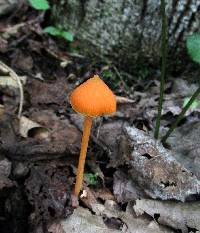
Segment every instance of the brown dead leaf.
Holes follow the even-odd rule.
[[[29,136],[33,137],[34,138],[43,139],[47,139],[49,136],[49,130],[47,128],[43,127],[37,123],[31,120],[26,117],[22,116],[19,121],[19,132],[22,137],[27,138]]]
[[[12,172],[13,176],[18,179],[18,178],[22,178],[26,177],[29,171],[28,163],[16,162],[13,164]]]
[[[105,144],[109,149],[110,150],[109,157],[111,158],[110,165],[111,166],[115,166],[121,162],[120,144],[124,142],[123,141],[121,137],[123,134],[123,127],[128,124],[127,123],[123,121],[119,120],[121,121],[110,122],[102,124],[101,128],[99,132],[99,140],[100,140],[105,143]],[[111,162],[114,161],[114,163]]]
[[[24,22],[20,23],[22,22],[19,23],[12,26],[9,25],[9,26],[3,28],[2,35],[3,38],[8,39],[12,36],[17,34],[20,29],[25,26],[25,23]]]
[[[12,61],[17,68],[22,70],[24,71],[28,71],[32,70],[33,66],[33,61],[32,57],[28,54],[23,53],[20,51],[16,51],[14,55],[14,59]]]
[[[8,49],[8,44],[7,40],[4,39],[0,37],[0,52],[2,53],[6,53]]]
[[[32,105],[45,104],[53,104],[62,105],[66,106],[68,100],[67,100],[70,89],[71,90],[69,86],[65,80],[61,78],[57,80],[50,83],[46,83],[38,80],[29,80],[29,82],[27,86],[27,89],[30,96],[30,100]]]
[[[94,193],[96,199],[100,199],[104,201],[109,200],[114,200],[115,198],[111,192],[111,191],[105,188],[100,188],[102,189],[96,189]]]
[[[47,228],[48,228],[48,232],[51,233],[66,233],[64,230],[62,225],[60,224],[62,223],[56,222],[50,224],[49,225]]]
[[[65,220],[61,221],[61,225],[62,225],[65,233],[69,233],[72,232],[77,233],[81,232],[94,233],[112,233],[110,232],[116,233],[120,232],[135,233],[135,232],[140,233],[173,233],[173,231],[162,226],[160,226],[154,221],[148,219],[144,217],[140,218],[136,218],[131,212],[125,211],[127,212],[120,211],[115,202],[113,201],[106,201],[105,205],[100,204],[92,206],[92,211],[96,214],[92,214],[88,209],[80,207],[76,209],[71,217]]]
[[[12,125],[17,125],[16,121],[11,117],[7,119],[6,117],[0,121],[1,129],[2,142],[0,145],[1,150],[5,151],[9,157],[9,158],[22,161],[27,160],[32,161],[48,159],[53,159],[61,157],[68,155],[78,155],[80,150],[81,134],[79,130],[74,126],[66,119],[59,118],[52,112],[48,111],[34,112],[30,118],[31,119],[44,127],[50,129],[49,133],[48,140],[39,138],[30,138],[30,137],[23,139],[17,137],[14,130]]]
[[[69,218],[60,222],[63,228],[65,233],[72,233],[70,232],[78,233],[82,232],[93,233],[112,233],[116,232],[117,233],[121,231],[115,230],[115,231],[111,229],[107,228],[107,227],[104,223],[102,218],[100,216],[92,215],[89,210],[88,210],[84,208],[80,207],[75,210],[73,215]]]
[[[64,62],[68,64],[72,63],[72,61],[69,56],[68,53],[62,50],[62,51],[59,49],[55,41],[54,41],[49,38],[49,40],[44,44],[44,48],[47,52],[48,53],[53,57],[61,61],[61,63]]]
[[[12,181],[8,178],[11,172],[11,162],[4,158],[1,160],[0,161],[0,195],[1,197],[5,197],[9,194],[7,193],[10,192],[12,187],[14,187],[14,182]]]
[[[165,202],[156,200],[142,199],[144,200],[137,200],[135,205],[133,206],[135,213],[136,211],[137,216],[139,216],[145,213],[149,215],[154,218],[156,217],[157,222],[161,224],[166,225],[172,228],[177,230],[181,230],[182,233],[195,232],[199,232],[200,230],[200,202],[178,203],[173,201],[169,201]],[[189,230],[192,229],[192,231]]]
[[[43,47],[43,45],[40,41],[32,40],[34,39],[29,39],[27,40],[29,48],[29,49],[39,54],[41,54],[41,51]]]
[[[1,176],[0,174],[0,195],[2,196],[6,195],[4,196],[7,196],[7,192],[4,190],[8,190],[14,186],[13,182],[8,178],[4,176]]]
[[[195,92],[198,87],[199,86],[193,83],[192,84],[187,81],[186,79],[180,78],[175,78],[173,84],[172,89],[172,93],[176,93],[176,96],[181,97],[185,97],[190,96]]]
[[[1,16],[6,14],[14,10],[16,7],[18,3],[18,1],[16,0],[8,0],[10,1],[6,0],[1,0],[0,5],[0,14]]]
[[[0,159],[0,173],[1,177],[2,175],[8,177],[10,175],[11,171],[11,162],[6,159],[2,159],[1,161]]]
[[[146,196],[143,190],[131,180],[129,176],[120,170],[118,169],[114,174],[114,178],[113,191],[114,195],[119,203],[124,203],[138,199]]]
[[[200,178],[200,145],[199,141],[200,135],[200,125],[199,121],[195,122],[190,122],[175,129],[171,136],[168,138],[167,142],[170,146],[173,152],[174,152],[174,156],[179,163],[180,163],[194,174],[199,180]]]
[[[181,111],[184,101],[186,97],[191,97],[194,92],[198,86],[195,84],[191,84],[183,79],[174,79],[174,82],[166,83],[166,89],[167,93],[165,93],[164,98],[162,113],[162,126],[169,125],[173,120],[173,116],[177,116]],[[135,104],[131,107],[133,112],[131,119],[138,120],[138,119],[147,120],[151,128],[153,128],[154,124],[157,114],[157,109],[159,97],[159,87],[158,83],[154,81],[155,82],[151,83],[147,90],[145,92],[135,91],[131,98],[135,100]],[[196,112],[200,112],[200,108],[198,107],[195,109],[191,109],[184,114],[187,116],[191,115],[191,113]],[[123,116],[125,115],[126,111],[123,107],[119,106],[117,114]],[[172,90],[170,94],[168,89]],[[143,90],[145,87],[140,88]],[[129,110],[129,106],[125,106],[128,108]]]

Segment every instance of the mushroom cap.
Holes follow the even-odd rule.
[[[106,84],[102,81],[98,75],[93,75],[95,76],[89,79],[73,90],[70,96],[70,103],[72,107],[75,111],[88,116],[95,117],[103,115],[108,115],[114,113],[116,110],[116,97]]]

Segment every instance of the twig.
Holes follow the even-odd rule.
[[[167,44],[166,39],[167,35],[166,30],[167,27],[165,9],[165,0],[161,0],[161,8],[162,26],[162,34],[161,32],[162,42],[161,48],[162,60],[161,76],[160,89],[160,93],[158,109],[158,113],[156,122],[156,126],[154,135],[155,139],[158,139],[159,135],[160,126],[162,109],[163,101],[164,90],[164,86],[166,74],[166,66],[167,48]]]
[[[118,104],[129,104],[134,103],[137,101],[124,97],[120,96],[116,96],[117,105]]]
[[[100,122],[100,123],[97,129],[96,139],[98,140],[99,139],[100,131],[102,125],[103,119],[101,117]]]
[[[193,102],[200,93],[200,85],[197,90],[194,93],[190,99],[182,110],[181,112],[174,122],[171,126],[170,128],[162,139],[162,142],[165,143],[167,139],[176,127],[183,117],[186,112],[189,108]]]
[[[129,88],[125,81],[123,79],[120,73],[116,67],[117,66],[113,66],[113,68],[116,74],[119,78],[125,89],[127,92],[129,89]]]
[[[17,83],[19,88],[20,94],[20,100],[18,114],[18,118],[20,118],[22,113],[23,107],[24,97],[23,86],[19,77],[13,70],[1,61],[0,62],[0,70],[1,68],[3,72],[8,73],[9,73],[10,77],[14,79]]]

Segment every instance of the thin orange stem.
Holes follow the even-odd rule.
[[[86,156],[88,144],[90,133],[91,128],[92,124],[92,117],[86,116],[84,121],[83,132],[81,147],[80,156],[79,158],[79,162],[77,172],[76,182],[74,192],[75,195],[78,196],[80,191],[82,187],[83,176],[85,163]]]

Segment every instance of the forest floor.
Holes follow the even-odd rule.
[[[199,200],[200,186],[200,146],[199,142],[200,134],[200,109],[199,98],[187,112],[179,126],[169,138],[165,147],[153,138],[159,95],[159,69],[154,71],[154,75],[150,75],[147,70],[141,70],[136,77],[117,69],[116,65],[100,62],[86,57],[77,49],[78,42],[67,43],[64,39],[50,36],[43,32],[46,20],[46,16],[24,5],[6,15],[1,17],[0,26],[0,157],[0,233],[24,233],[31,232],[39,233],[98,232],[139,232],[143,233],[172,232],[200,232],[200,204]],[[83,118],[73,111],[68,101],[68,97],[72,89],[94,74],[99,74],[115,93],[117,97],[117,112],[113,116],[97,118],[94,122],[88,150],[83,187],[77,210],[71,207],[71,195],[74,185],[81,140]],[[188,82],[187,75],[182,74],[179,78],[169,77],[166,83],[161,125],[161,135],[163,135],[180,112],[184,104],[197,88],[195,83]],[[15,73],[22,83],[23,99],[21,95],[19,85]],[[19,102],[23,105],[22,113],[19,112]]]

